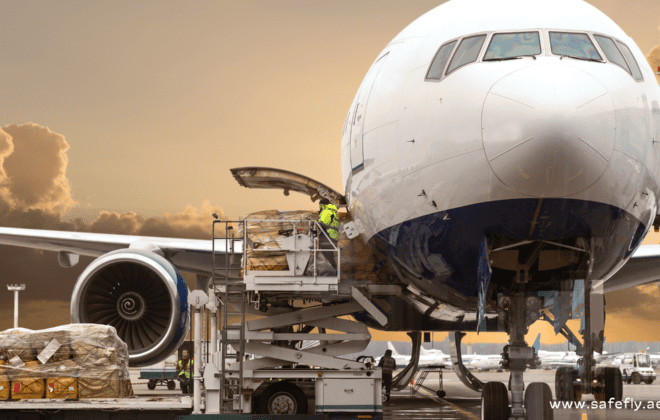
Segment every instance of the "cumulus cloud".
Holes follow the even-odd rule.
[[[41,229],[200,239],[210,238],[210,228],[213,212],[225,219],[225,211],[205,200],[199,209],[191,205],[186,206],[182,212],[165,214],[159,217],[146,218],[133,212],[122,213],[102,211],[94,221],[87,223],[79,219],[72,221],[63,220],[62,216],[66,210],[75,204],[71,197],[71,187],[66,176],[68,144],[63,136],[33,123],[0,127],[0,226]],[[0,276],[8,283],[24,283],[28,286],[21,294],[21,326],[34,329],[45,328],[69,322],[69,303],[74,284],[84,268],[91,262],[91,258],[81,257],[81,262],[76,267],[65,269],[58,266],[56,253],[6,246],[1,246],[0,251]],[[0,330],[11,327],[13,323],[13,295],[0,289]],[[188,282],[194,281],[193,276],[184,276]]]
[[[60,214],[68,208],[75,204],[71,197],[71,188],[66,177],[66,169],[68,161],[66,153],[69,147],[64,137],[51,131],[46,127],[42,127],[36,124],[30,123],[19,126],[9,125],[2,128],[5,135],[0,143],[0,163],[2,167],[1,180],[3,187],[3,199],[12,209],[25,210],[39,210],[53,214]]]

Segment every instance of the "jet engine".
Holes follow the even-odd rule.
[[[130,366],[139,367],[151,365],[162,361],[176,350],[183,343],[190,326],[189,306],[187,301],[188,291],[187,285],[178,270],[166,259],[152,252],[138,249],[123,249],[108,253],[96,259],[83,271],[74,288],[71,303],[71,319],[73,323],[93,323],[113,326],[117,330],[118,336],[128,345]]]

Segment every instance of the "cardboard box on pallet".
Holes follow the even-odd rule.
[[[80,398],[121,398],[133,395],[132,388],[128,379],[123,376],[121,371],[113,368],[105,368],[100,367],[96,368],[91,368],[86,370],[85,375],[79,378],[79,386],[78,390]]]
[[[78,399],[78,379],[70,377],[54,377],[46,379],[46,398],[53,399]]]
[[[43,398],[45,391],[44,379],[34,376],[39,367],[39,361],[29,361],[19,366],[15,366],[17,372],[11,382],[11,398],[16,400],[21,399],[36,399]]]
[[[44,397],[45,391],[44,379],[38,378],[21,377],[19,378],[15,378],[11,383],[11,398],[16,400],[23,399],[40,399]]]

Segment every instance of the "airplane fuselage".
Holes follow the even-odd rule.
[[[479,284],[479,264],[485,253],[502,248],[489,259],[490,267],[504,280],[500,287],[508,288],[525,259],[523,247],[546,241],[560,245],[540,250],[540,258],[530,270],[530,289],[552,289],[553,280],[563,270],[577,270],[580,249],[591,248],[593,279],[607,279],[627,261],[647,233],[656,214],[658,202],[658,135],[660,128],[660,90],[654,74],[637,45],[609,18],[584,1],[453,0],[425,14],[402,31],[380,54],[368,72],[347,115],[342,138],[342,168],[345,192],[351,214],[365,225],[367,239],[386,252],[399,279],[415,293],[469,312],[475,309]],[[497,43],[516,35],[531,44],[520,57],[506,57],[506,45],[499,49]],[[441,67],[441,48],[456,41]],[[631,52],[623,62],[615,54],[627,46]],[[590,43],[591,47],[574,47],[575,39]]]

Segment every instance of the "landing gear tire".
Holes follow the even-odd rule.
[[[168,381],[167,384],[167,389],[170,390],[174,390],[176,389],[176,385],[174,381]]]
[[[637,373],[636,372],[632,374],[631,379],[632,383],[636,385],[640,384],[641,382],[641,376]]]
[[[582,390],[579,389],[574,387],[574,401],[577,402],[581,401],[582,399],[583,393],[582,395]]]
[[[150,390],[154,390],[156,387],[156,381],[154,380],[149,380],[147,384],[147,388]]]
[[[260,414],[286,415],[295,414],[307,414],[308,408],[307,400],[303,392],[296,386],[287,382],[279,382],[266,389],[259,397],[258,409]]]
[[[604,391],[606,402],[613,398],[616,401],[622,401],[623,386],[623,382],[621,372],[618,368],[610,368],[604,368],[604,382],[605,384]],[[636,373],[633,377],[634,378],[636,374],[638,378],[639,377]]]
[[[500,382],[489,382],[484,385],[482,392],[481,407],[481,420],[508,420],[509,416],[509,398],[506,386]]]
[[[528,384],[524,397],[525,415],[525,420],[553,420],[553,412],[549,402],[552,400],[552,392],[548,384],[539,382]]]
[[[575,395],[573,383],[573,369],[570,367],[561,367],[557,369],[555,379],[555,395],[557,400],[562,401],[575,401]],[[580,397],[581,399],[581,392]]]
[[[444,398],[446,396],[446,392],[444,390],[440,390],[436,392],[437,397],[442,398]]]

